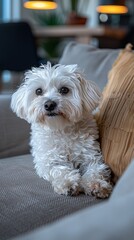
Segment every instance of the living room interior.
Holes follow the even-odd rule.
[[[0,0],[0,127],[0,179],[1,183],[0,198],[0,240],[42,240],[46,239],[51,240],[65,239],[82,240],[133,240],[134,232],[134,215],[133,211],[134,201],[133,179],[134,173],[134,53],[133,49],[134,43],[134,0],[47,0],[43,1],[13,0]],[[59,195],[54,192],[50,184],[42,178],[38,177],[35,171],[29,145],[31,132],[29,123],[17,117],[11,109],[11,95],[24,83],[25,73],[33,67],[38,67],[49,62],[53,65],[58,64],[68,65],[77,64],[87,80],[91,80],[97,84],[103,96],[98,106],[100,110],[97,119],[100,137],[99,141],[105,161],[111,169],[113,179],[113,191],[108,199],[103,199],[90,195],[81,194],[77,196],[71,196]]]
[[[130,41],[133,45],[134,39],[133,35],[134,15],[134,3],[132,0],[122,1],[115,1],[116,6],[120,2],[126,7],[126,11],[117,13],[108,13],[108,9],[104,12],[96,8],[101,5],[109,4],[108,1],[91,0],[65,1],[57,0],[54,7],[44,7],[49,9],[34,9],[26,6],[27,1],[18,0],[18,1],[12,0],[14,1],[7,0],[3,1],[1,0],[0,15],[1,24],[24,21],[28,23],[31,29],[33,37],[34,45],[38,60],[38,64],[45,63],[49,61],[53,63],[58,63],[65,47],[70,41],[76,41],[85,44],[91,44],[100,48],[108,48],[112,49],[123,48]],[[1,67],[0,92],[13,90],[20,81],[22,81],[24,71],[29,68],[27,67],[22,71],[14,71],[18,69],[11,69],[8,65],[6,70],[6,62],[3,70]],[[15,52],[20,52],[19,45],[19,41],[10,41],[8,37],[8,29],[6,29],[7,35],[1,39],[1,51],[2,55],[14,55]],[[13,52],[8,50],[9,43]],[[20,65],[23,64],[19,59]],[[23,48],[24,52],[25,48]]]

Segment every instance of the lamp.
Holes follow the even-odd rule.
[[[128,8],[125,5],[125,1],[123,0],[100,0],[100,4],[99,5],[96,9],[98,13],[114,14],[124,14],[128,12]]]
[[[40,1],[36,0],[32,0],[34,1],[25,1],[24,3],[24,7],[28,9],[41,10],[52,10],[57,8],[57,3],[55,1],[51,0],[47,1],[49,0],[38,0]]]

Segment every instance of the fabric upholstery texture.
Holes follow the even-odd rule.
[[[0,195],[0,240],[4,240],[32,230],[36,228],[54,221],[64,216],[72,213],[81,209],[92,205],[101,201],[102,200],[97,200],[92,196],[86,196],[82,194],[76,197],[57,195],[53,190],[50,183],[38,177],[36,173],[34,167],[32,157],[29,155],[24,155],[22,156],[7,158],[0,161],[0,180],[1,184]]]
[[[114,173],[117,177],[121,176],[124,171],[134,156],[134,53],[132,52],[130,44],[126,46],[126,49],[121,52],[118,57],[114,64],[112,69],[109,74],[109,80],[105,88],[103,93],[103,97],[99,107],[98,121],[99,125],[100,135],[101,148],[104,156],[105,161],[110,167]]]
[[[29,152],[29,136],[30,128],[26,121],[22,120],[15,115],[11,110],[10,107],[11,95],[0,95],[0,159],[3,158],[11,156],[13,156],[21,154],[25,154]]]
[[[134,206],[134,190],[133,186],[134,166],[134,159],[128,168],[120,179],[115,187],[110,199],[105,201],[90,208],[87,208],[63,219],[57,222],[46,227],[39,228],[37,231],[33,231],[30,233],[21,237],[16,238],[13,240],[42,240],[46,239],[53,240],[58,240],[62,239],[67,240],[73,239],[74,240],[80,240],[82,239],[87,240],[91,239],[92,240],[134,240],[134,214],[133,210]]]
[[[99,87],[102,91],[107,82],[108,78],[108,73],[111,68],[114,61],[118,55],[119,51],[120,50],[103,49],[99,49],[91,45],[81,44],[76,43],[78,42],[72,42],[67,45],[67,46],[59,62],[62,64],[78,64],[79,67],[81,71],[85,74],[85,78],[95,82]]]

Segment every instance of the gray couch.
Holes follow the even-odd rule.
[[[134,192],[133,187],[134,165],[133,161],[128,168],[117,184],[109,200],[103,200],[96,199],[92,196],[86,196],[82,194],[76,197],[64,196],[60,196],[54,192],[50,184],[36,175],[33,164],[28,145],[30,128],[26,122],[16,117],[10,110],[10,95],[0,95],[0,159],[0,180],[1,184],[0,195],[0,240],[5,240],[10,238],[24,240],[57,240],[61,239],[86,240],[113,240],[117,239],[119,240],[134,239]],[[86,76],[96,82],[102,90],[107,82],[107,74],[120,50],[103,50],[97,49],[92,46],[79,44],[72,42],[66,48],[60,61],[63,64],[70,64],[77,63]]]

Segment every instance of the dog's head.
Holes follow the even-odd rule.
[[[98,104],[100,93],[94,83],[85,80],[79,71],[77,65],[56,65],[52,67],[50,63],[47,63],[47,65],[43,65],[38,68],[34,68],[26,73],[25,76],[24,82],[17,91],[13,94],[11,103],[11,107],[14,112],[21,118],[25,119],[30,123],[37,123],[60,129],[65,127],[65,126],[73,124],[79,121],[94,110]]]

